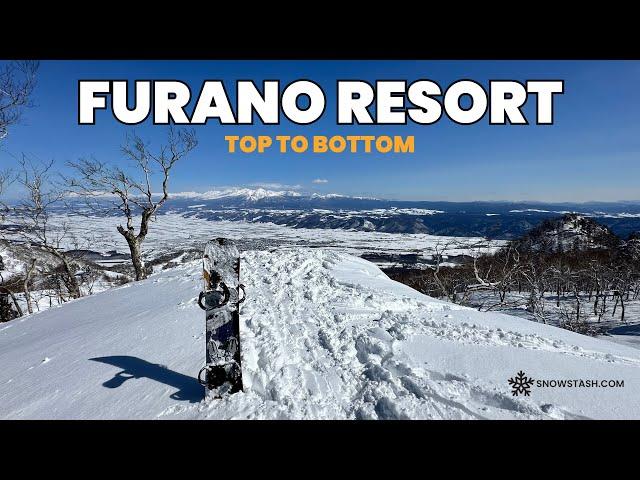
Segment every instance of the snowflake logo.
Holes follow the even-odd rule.
[[[517,396],[522,393],[526,396],[530,396],[530,389],[534,382],[534,378],[527,377],[523,371],[519,371],[515,377],[508,379],[508,383],[512,386],[512,392],[513,396]]]

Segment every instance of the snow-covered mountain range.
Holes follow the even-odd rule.
[[[263,188],[225,188],[218,190],[212,190],[200,193],[196,192],[180,192],[171,194],[172,198],[187,199],[213,200],[226,199],[237,199],[246,202],[256,202],[263,199],[272,198],[297,197],[302,196],[299,192],[291,190],[271,190]]]
[[[173,194],[168,205],[172,211],[187,212],[192,216],[213,220],[247,221],[283,225],[298,228],[346,229],[395,233],[426,233],[434,235],[477,236],[504,239],[511,239],[519,237],[546,219],[555,218],[568,213],[577,213],[585,217],[594,218],[625,239],[631,232],[640,231],[640,202],[561,204],[547,204],[532,202],[457,202],[388,200],[370,197],[357,197],[335,194],[306,193],[298,190],[255,188],[227,188],[203,193],[187,192]]]
[[[193,262],[155,274],[151,278],[74,301],[0,326],[0,418],[192,418],[296,418],[379,419],[434,418],[451,419],[640,418],[640,350],[498,313],[483,313],[433,299],[387,278],[376,266],[362,259],[326,249],[282,248],[271,251],[244,251],[241,266],[241,281],[246,285],[247,299],[240,314],[245,391],[221,400],[201,402],[202,390],[195,377],[204,360],[204,319],[195,301],[201,285],[200,262]],[[571,380],[624,381],[624,387],[557,387],[557,382]],[[534,381],[529,395],[513,395],[509,379],[516,379],[519,371]],[[556,381],[556,388],[536,385],[536,380]]]
[[[433,235],[470,237],[479,236],[497,239],[513,239],[521,236],[544,220],[558,217],[568,213],[576,213],[582,216],[596,219],[622,238],[640,230],[640,201],[611,203],[594,202],[577,204],[567,203],[555,204],[535,202],[457,202],[390,200],[371,197],[313,193],[285,188],[226,187],[205,192],[172,192],[166,206],[160,213],[182,213],[202,219],[268,223],[298,228],[342,229],[394,233],[420,233]],[[110,194],[96,195],[105,202],[109,202]],[[70,204],[81,201],[76,197],[71,199]]]

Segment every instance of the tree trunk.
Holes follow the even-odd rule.
[[[63,258],[63,267],[65,271],[67,281],[66,284],[67,288],[69,291],[72,298],[79,298],[82,296],[81,293],[80,288],[74,273],[71,268],[66,258]]]
[[[22,310],[13,292],[9,289],[5,287],[0,286],[0,322],[4,321],[8,321],[14,318],[21,317],[24,315]],[[6,300],[6,297],[10,298],[13,303],[15,312],[11,312],[10,306],[8,302],[3,305],[3,296]]]
[[[33,310],[30,292],[30,283],[33,272],[35,270],[36,260],[35,258],[32,258],[30,263],[28,267],[26,268],[25,273],[25,278],[23,283],[23,287],[24,295],[27,306],[27,310],[29,314],[33,314]]]
[[[137,237],[128,237],[127,242],[129,247],[133,265],[135,272],[135,277],[136,281],[142,280],[147,278],[146,270],[144,263],[142,259],[141,248],[140,242]]]
[[[117,227],[118,232],[125,238],[129,247],[133,266],[134,268],[136,281],[143,280],[147,278],[146,268],[142,259],[141,245],[148,233],[149,222],[155,210],[149,210],[145,209],[142,213],[142,218],[138,235],[136,235],[132,224],[132,218],[128,215],[127,222],[127,228],[120,226]]]
[[[66,256],[62,253],[54,249],[52,252],[61,262],[63,267],[64,272],[64,276],[63,281],[68,291],[71,298],[79,298],[82,296],[78,282]]]

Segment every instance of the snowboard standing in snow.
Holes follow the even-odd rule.
[[[240,348],[239,307],[244,300],[244,286],[239,283],[240,256],[236,245],[228,239],[218,238],[208,242],[205,247],[203,262],[204,290],[200,293],[198,304],[206,311],[206,365],[199,371],[198,381],[205,386],[206,396],[219,396],[225,393],[234,393],[243,389],[242,378]],[[242,289],[242,298],[239,297]]]

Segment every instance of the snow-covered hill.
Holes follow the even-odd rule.
[[[195,262],[162,272],[143,282],[129,284],[0,326],[0,418],[450,418],[640,418],[640,350],[505,315],[483,313],[435,300],[390,280],[370,262],[341,253],[319,249],[290,248],[277,250],[244,252],[241,270],[248,297],[241,314],[242,351],[245,392],[207,403],[201,401],[202,390],[194,378],[204,360],[204,321],[195,299],[201,284],[199,263]],[[530,396],[513,396],[507,380],[521,370],[534,379],[573,380],[624,380],[624,388],[545,388],[534,385]]]
[[[570,213],[554,219],[547,219],[526,234],[517,242],[523,247],[537,251],[543,251],[552,252],[573,250],[578,251],[616,247],[621,244],[621,240],[607,227],[590,218],[576,214]]]

